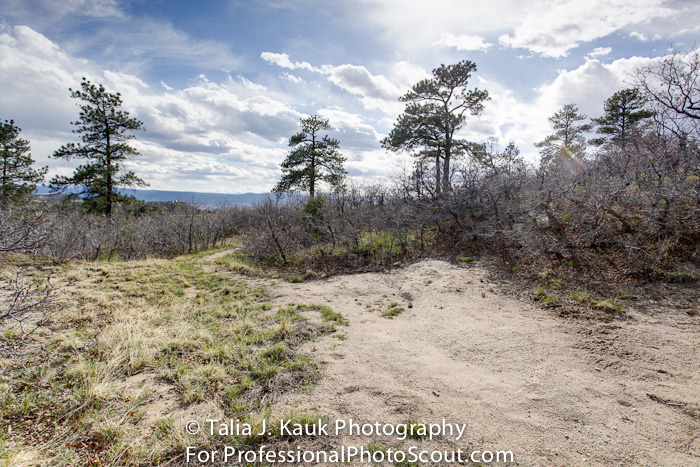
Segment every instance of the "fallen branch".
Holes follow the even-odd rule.
[[[647,393],[647,396],[652,400],[656,402],[661,403],[668,406],[679,407],[683,407],[687,405],[683,403],[678,403],[672,402],[668,400],[663,399],[656,395]]]

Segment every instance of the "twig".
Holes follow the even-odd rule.
[[[663,399],[653,394],[651,394],[647,393],[647,395],[651,400],[664,404],[668,406],[679,407],[683,407],[687,405],[684,403],[677,403],[671,402],[668,400]]]

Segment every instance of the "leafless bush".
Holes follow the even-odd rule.
[[[4,270],[0,272],[0,293],[2,294],[0,312],[0,328],[6,327],[10,321],[17,324],[21,330],[23,338],[30,336],[41,326],[45,325],[52,315],[70,305],[70,300],[62,294],[60,284],[49,274],[36,277],[28,277],[24,269],[18,267],[12,272]]]
[[[283,264],[287,264],[296,246],[304,244],[303,238],[304,234],[300,224],[300,220],[297,215],[299,204],[293,202],[283,203],[279,200],[268,198],[255,205],[252,209],[252,219],[243,233],[245,245],[248,252],[253,256],[260,259],[279,259]]]
[[[0,252],[6,253],[13,252],[34,252],[40,250],[46,243],[50,235],[49,224],[49,219],[44,211],[32,209],[25,205],[13,204],[9,204],[0,209]]]
[[[294,198],[282,202],[269,199],[256,205],[252,211],[253,219],[243,233],[244,245],[247,252],[258,259],[275,262],[283,266],[304,267],[342,270],[381,266],[405,258],[420,248],[423,237],[417,233],[414,206],[397,195],[398,189],[383,185],[360,187],[351,185],[347,190],[341,193],[318,195],[314,199]]]
[[[26,272],[33,268],[25,266],[11,266],[7,255],[20,252],[35,253],[45,247],[50,236],[50,220],[46,213],[24,205],[5,205],[0,216],[0,328],[5,329],[10,322],[18,325],[23,337],[30,336],[39,327],[46,323],[52,314],[68,305],[68,301],[60,295],[60,287],[50,274],[38,273],[30,278]]]

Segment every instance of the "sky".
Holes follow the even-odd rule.
[[[470,117],[460,136],[479,143],[494,137],[502,146],[513,140],[529,162],[538,160],[534,144],[552,132],[547,118],[566,104],[573,103],[590,118],[602,115],[604,101],[615,92],[633,84],[634,70],[651,64],[675,50],[686,52],[696,46],[700,24],[700,3],[696,0],[581,0],[528,1],[512,0],[229,0],[0,0],[0,120],[13,119],[29,142],[37,165],[50,167],[48,177],[71,174],[79,162],[49,158],[61,145],[78,140],[71,122],[77,120],[80,102],[70,97],[69,88],[78,89],[83,76],[122,96],[124,109],[144,123],[145,131],[136,133],[132,144],[140,153],[126,165],[150,185],[149,189],[225,193],[268,192],[282,175],[279,165],[289,152],[288,138],[299,131],[299,120],[316,114],[329,119],[333,129],[328,135],[339,140],[349,174],[358,184],[370,184],[393,176],[410,166],[410,155],[387,152],[380,147],[404,107],[398,98],[440,65],[469,60],[478,65],[468,87],[488,90],[490,97],[481,116]]]

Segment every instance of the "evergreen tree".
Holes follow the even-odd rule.
[[[437,185],[436,191],[450,192],[450,174],[452,158],[471,146],[466,141],[456,138],[456,133],[466,125],[466,113],[476,116],[483,110],[483,104],[488,98],[488,91],[466,89],[472,72],[476,71],[476,65],[472,62],[465,60],[453,65],[442,65],[432,71],[433,77],[419,82],[399,100],[407,103],[404,113],[400,116],[389,136],[382,141],[382,146],[392,151],[422,149],[418,154],[420,158],[430,157],[435,159]]]
[[[49,184],[54,191],[61,191],[73,186],[80,189],[79,194],[83,196],[83,202],[88,211],[102,213],[108,217],[112,215],[114,205],[118,203],[129,204],[135,201],[134,197],[122,194],[118,191],[118,187],[148,186],[132,172],[123,172],[123,163],[131,156],[139,155],[138,151],[126,143],[135,136],[127,134],[128,131],[143,130],[142,122],[129,116],[128,112],[118,110],[122,103],[120,94],[108,93],[102,85],[97,86],[84,78],[81,84],[82,90],[71,91],[71,96],[86,102],[80,106],[80,120],[72,123],[78,127],[73,132],[81,135],[82,144],[70,143],[61,147],[53,154],[52,158],[69,160],[75,158],[85,159],[86,163],[78,167],[72,177],[58,176],[53,178]]]
[[[578,113],[579,109],[575,104],[567,104],[548,119],[556,132],[535,145],[540,150],[541,158],[541,165],[546,166],[563,162],[569,162],[583,159],[585,155],[586,143],[585,133],[592,131],[592,124],[581,124],[580,122],[587,120],[587,116]]]
[[[5,121],[0,126],[0,203],[4,204],[11,200],[17,200],[34,191],[36,184],[42,182],[49,167],[37,169],[31,167],[34,162],[29,153],[30,149],[29,141],[19,138],[21,129],[15,126],[13,120]]]
[[[610,141],[620,146],[624,147],[629,138],[636,132],[640,123],[644,120],[653,116],[654,112],[646,108],[646,99],[638,89],[634,88],[629,88],[614,93],[610,98],[605,101],[604,108],[605,116],[598,118],[592,120],[596,126],[596,133],[603,135],[603,137],[592,139],[590,143],[598,146]]]
[[[316,116],[301,120],[301,132],[291,137],[288,145],[293,148],[287,157],[281,164],[283,176],[273,190],[277,193],[299,190],[309,192],[309,196],[313,199],[319,182],[326,182],[336,189],[341,187],[344,177],[347,173],[344,167],[345,158],[340,154],[338,141],[325,135],[321,136],[322,131],[331,129],[328,119]]]

